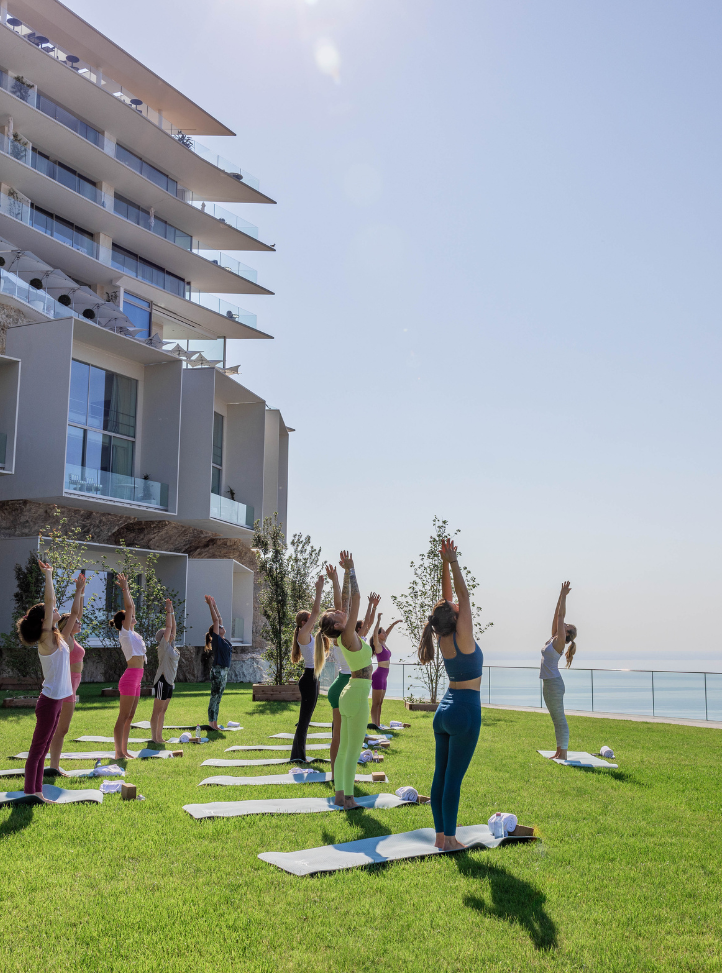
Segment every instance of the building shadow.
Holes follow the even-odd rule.
[[[451,856],[462,876],[478,886],[489,883],[489,899],[480,890],[464,896],[463,904],[485,916],[497,918],[521,927],[527,932],[535,948],[544,951],[558,948],[556,925],[544,908],[546,897],[542,891],[530,883],[519,878],[487,859],[487,855],[463,853]]]

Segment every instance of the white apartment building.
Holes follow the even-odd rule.
[[[289,426],[260,396],[242,385],[226,365],[227,339],[268,339],[252,315],[236,304],[241,295],[271,295],[237,254],[247,251],[272,251],[254,226],[221,204],[273,204],[253,176],[205,148],[197,137],[235,134],[56,0],[0,0],[0,632],[10,628],[14,566],[35,544],[51,504],[72,512],[72,522],[87,525],[107,561],[122,540],[140,551],[160,551],[159,575],[165,570],[187,605],[187,646],[201,646],[210,619],[202,595],[214,594],[239,653],[252,647],[254,638],[253,557],[249,549],[254,520],[276,513],[286,523]]]

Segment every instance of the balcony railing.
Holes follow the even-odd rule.
[[[212,518],[240,527],[253,528],[254,524],[254,507],[211,493],[210,514]]]
[[[0,433],[0,469],[4,469],[6,464],[7,442],[7,433]]]
[[[159,112],[147,105],[124,86],[115,81],[77,56],[55,45],[52,40],[36,32],[18,18],[9,16],[3,25],[25,39],[34,46],[93,84],[107,91],[134,111],[140,114],[174,138],[185,147],[213,165],[256,190],[260,189],[259,180],[236,164],[229,161],[209,149],[174,126]]]
[[[0,294],[10,296],[25,303],[49,317],[56,319],[65,318],[76,314],[73,309],[57,302],[43,290],[36,289],[13,273],[0,269]]]
[[[133,477],[115,473],[87,468],[66,463],[65,472],[65,491],[92,497],[113,499],[131,504],[163,509],[168,508],[168,485],[147,479]]]
[[[213,217],[222,223],[225,223],[242,232],[256,239],[259,239],[259,228],[215,203],[198,200],[194,198],[189,202],[196,208]]]
[[[233,617],[231,631],[231,636],[232,640],[243,642],[244,636],[244,617]]]
[[[239,322],[257,331],[257,315],[256,315],[211,294],[203,293],[196,291],[191,291],[191,295],[190,300],[194,303],[220,314],[228,318]]]
[[[193,252],[214,264],[227,270],[236,275],[257,284],[257,271],[225,253],[220,251],[206,249],[202,243],[194,243]]]

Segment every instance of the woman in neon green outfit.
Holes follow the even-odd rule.
[[[371,686],[372,664],[372,648],[356,634],[356,625],[360,604],[360,595],[351,553],[342,551],[339,563],[348,576],[351,594],[348,613],[341,610],[326,611],[320,621],[320,630],[317,634],[316,659],[324,656],[329,640],[335,639],[351,670],[351,678],[341,694],[339,701],[339,709],[341,716],[341,734],[340,743],[334,766],[335,804],[347,810],[361,808],[354,798],[354,785],[357,762],[363,745],[369,717],[369,694]]]

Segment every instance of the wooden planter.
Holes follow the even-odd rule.
[[[2,701],[3,708],[35,708],[38,698],[37,696],[33,697],[29,696],[27,697],[23,697],[7,698]]]
[[[434,712],[437,710],[439,703],[422,702],[418,703],[413,703],[405,700],[405,706],[407,710],[414,711]]]
[[[0,690],[8,690],[12,691],[27,690],[40,690],[43,682],[35,677],[9,677],[0,679]]]
[[[253,693],[252,698],[254,702],[300,702],[301,697],[297,682],[288,684],[279,686],[260,684],[253,684]]]

